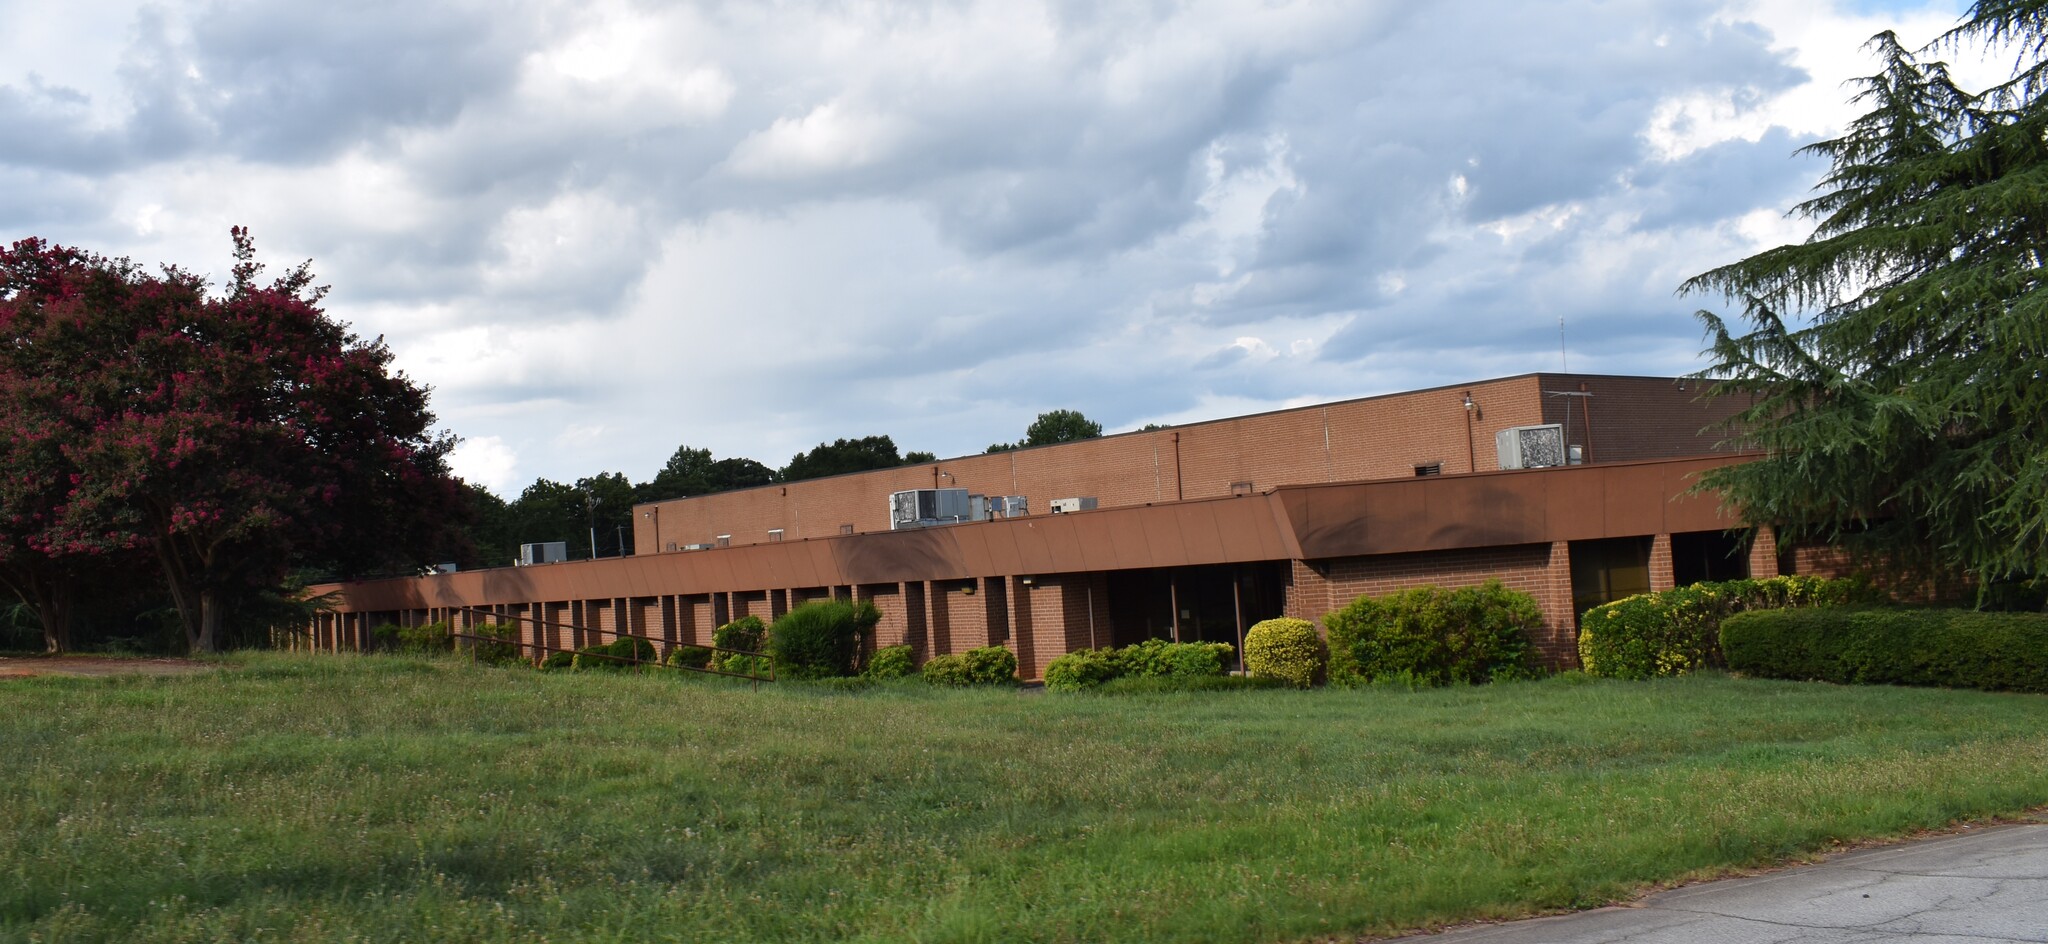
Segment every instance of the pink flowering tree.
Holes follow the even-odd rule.
[[[425,390],[389,369],[391,355],[380,341],[364,342],[324,314],[306,265],[263,285],[247,233],[236,228],[233,279],[223,296],[209,296],[204,279],[171,267],[157,274],[47,246],[16,244],[15,253],[70,253],[60,288],[39,293],[42,342],[9,371],[26,386],[31,365],[57,380],[62,496],[47,513],[45,559],[80,560],[140,548],[153,561],[195,651],[215,651],[223,642],[223,620],[235,601],[277,585],[293,567],[310,565],[345,575],[403,569],[444,552],[462,503],[444,462],[453,437],[434,435]]]

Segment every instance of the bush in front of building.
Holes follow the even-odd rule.
[[[585,647],[576,651],[570,666],[577,671],[599,670],[604,671],[615,671],[636,668],[640,662],[652,662],[656,660],[656,651],[651,642],[641,637],[620,637],[610,643]]]
[[[1120,666],[1115,649],[1105,647],[1098,649],[1081,649],[1072,651],[1055,658],[1046,667],[1043,678],[1046,690],[1064,692],[1081,690],[1097,686],[1118,677]]]
[[[752,651],[757,652],[763,650],[768,632],[767,626],[758,616],[746,615],[720,626],[714,631],[713,642],[717,648]],[[743,655],[739,653],[719,653],[714,668],[737,674],[766,675],[768,668],[765,657]]]
[[[871,605],[834,599],[808,602],[795,607],[776,620],[767,630],[767,651],[774,660],[779,674],[795,680],[854,676],[864,639],[879,619],[881,614]]]
[[[1015,682],[1017,665],[1015,655],[1000,645],[974,649],[962,654],[936,656],[926,662],[921,670],[925,680],[933,684],[957,686],[1007,684]]]
[[[1843,607],[1818,609],[1754,611],[1731,615],[1721,624],[1721,643],[1730,669],[1751,676],[1855,684],[1887,684],[2048,693],[2048,614],[1987,612],[1952,609],[1886,609]]]
[[[863,677],[880,680],[905,678],[918,673],[913,647],[907,644],[877,648],[870,656],[862,672]]]
[[[1625,679],[1638,679],[1685,674],[1723,663],[1719,639],[1722,622],[1731,614],[1754,610],[1825,607],[1876,602],[1881,597],[1865,580],[1786,576],[1696,584],[1629,597],[1590,609],[1581,618],[1577,643],[1582,667],[1589,675]]]
[[[1176,642],[1154,638],[1127,646],[1117,651],[1118,677],[1202,677],[1224,675],[1234,650],[1228,643]]]
[[[1120,678],[1195,678],[1224,676],[1234,649],[1227,643],[1177,643],[1162,639],[1149,639],[1118,649],[1082,649],[1062,655],[1048,664],[1044,679],[1048,691],[1076,691],[1097,686]]]
[[[468,631],[470,635],[486,638],[464,640],[474,660],[482,664],[507,665],[522,661],[519,626],[511,623],[497,623],[472,627]]]
[[[1244,665],[1250,675],[1279,679],[1297,688],[1308,688],[1325,681],[1329,657],[1328,648],[1310,621],[1291,617],[1282,617],[1258,622],[1246,633]]]
[[[1481,586],[1448,589],[1429,585],[1378,597],[1362,597],[1324,618],[1330,652],[1329,676],[1333,683],[1352,684],[1398,681],[1415,687],[1479,683],[1534,675],[1535,667],[1531,636],[1542,627],[1542,614],[1534,598],[1491,579]]]
[[[449,626],[444,620],[413,626],[405,626],[389,623],[381,624],[373,629],[373,635],[381,647],[413,655],[443,653],[452,651],[452,639],[449,634]]]
[[[711,648],[692,645],[684,645],[673,648],[666,660],[668,665],[682,668],[699,669],[707,668],[715,652]]]

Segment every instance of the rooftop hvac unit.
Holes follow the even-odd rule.
[[[713,549],[716,545],[709,543],[692,543],[683,545],[681,549],[684,551],[700,551]]]
[[[1003,518],[1010,518],[1021,517],[1028,515],[1028,502],[1026,496],[991,496],[989,500],[992,517]]]
[[[1093,510],[1097,508],[1097,497],[1070,497],[1066,498],[1053,499],[1049,504],[1051,513],[1056,514]]]
[[[566,542],[559,541],[522,544],[520,548],[519,566],[529,566],[540,564],[562,562],[567,561]]]
[[[1500,469],[1546,468],[1566,465],[1567,456],[1561,424],[1547,424],[1503,429],[1495,436]]]
[[[920,528],[974,519],[973,497],[965,488],[945,488],[941,489],[917,489],[894,492],[889,496],[891,529],[896,530]]]

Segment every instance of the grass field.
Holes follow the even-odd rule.
[[[390,657],[249,655],[221,673],[165,678],[5,680],[0,692],[0,939],[160,941],[323,940],[639,941],[643,940],[1182,941],[1326,939],[1601,903],[1651,884],[1768,863],[1845,841],[2021,811],[2048,802],[2048,698],[1695,678],[1652,683],[1592,682],[1574,678],[1441,691],[1255,691],[1116,697],[894,689],[848,692],[602,674],[539,673]]]

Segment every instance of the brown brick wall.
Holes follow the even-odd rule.
[[[1228,495],[1234,483],[1248,482],[1257,491],[1279,485],[1411,476],[1417,465],[1436,463],[1446,474],[1498,468],[1494,433],[1509,427],[1559,420],[1577,398],[1544,397],[1544,390],[1576,390],[1582,381],[1594,396],[1586,401],[1592,420],[1592,455],[1597,462],[1708,452],[1718,436],[1698,432],[1734,405],[1725,400],[1709,405],[1696,403],[1696,387],[1680,391],[1672,379],[1540,374],[1363,399],[1028,449],[657,503],[634,516],[636,550],[645,554],[670,544],[713,543],[718,534],[730,534],[734,545],[766,542],[769,529],[783,529],[786,541],[837,534],[842,524],[864,532],[888,529],[886,495],[902,489],[959,486],[986,495],[1025,495],[1034,514],[1045,514],[1051,498],[1093,496],[1105,507]],[[1571,440],[1586,440],[1585,419],[1575,411]],[[1462,405],[1468,391],[1476,409]]]
[[[928,583],[927,609],[931,622],[930,655],[957,654],[988,645],[987,607],[978,581],[947,580]],[[968,593],[962,588],[975,585],[975,592]]]
[[[882,616],[874,631],[874,644],[876,648],[905,644],[909,642],[909,620],[904,608],[903,595],[899,584],[870,584],[858,586],[855,592],[856,599],[871,601]]]
[[[1751,404],[1748,396],[1726,396],[1709,401],[1699,398],[1703,387],[1696,381],[1667,378],[1613,377],[1554,374],[1538,374],[1542,392],[1590,392],[1589,398],[1545,395],[1542,422],[1565,424],[1567,409],[1570,413],[1567,442],[1585,447],[1588,461],[1606,462],[1681,457],[1708,452],[1728,434],[1717,425]]]

